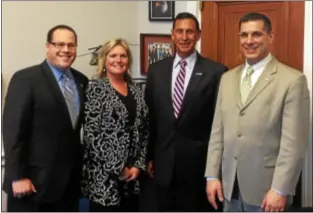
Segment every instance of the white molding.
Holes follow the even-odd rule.
[[[1,167],[4,167],[5,165],[5,161],[4,154],[2,154],[1,157]]]
[[[2,135],[1,138],[1,167],[4,167],[5,163],[4,153],[3,142]]]
[[[305,12],[304,35],[304,51],[303,68],[303,72],[306,76],[308,81],[308,85],[311,95],[312,93],[312,1],[305,1]],[[310,116],[310,129],[307,153],[305,159],[303,171],[302,176],[302,206],[306,207],[309,206],[313,206],[312,187],[312,154],[313,150],[312,143],[312,113]],[[312,95],[311,98],[311,108],[310,112],[312,112]]]

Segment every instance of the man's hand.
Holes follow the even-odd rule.
[[[153,161],[149,161],[147,167],[147,171],[150,178],[153,178],[154,176]]]
[[[280,212],[284,211],[287,203],[287,197],[278,193],[271,189],[270,189],[266,195],[262,202],[261,208],[266,212]]]
[[[223,202],[224,198],[222,189],[222,185],[220,181],[221,180],[207,180],[206,189],[208,199],[212,206],[217,210],[218,208],[217,202],[216,201],[217,196],[219,200],[221,202]]]
[[[30,179],[25,179],[27,178],[19,180],[13,182],[12,185],[13,195],[17,197],[21,197],[25,195],[32,194],[30,193],[36,192],[36,190]]]

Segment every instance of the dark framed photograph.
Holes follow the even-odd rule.
[[[175,2],[173,1],[149,1],[149,20],[152,21],[171,21],[174,19],[175,13]]]
[[[142,76],[147,74],[149,65],[165,58],[173,56],[175,54],[175,50],[174,46],[172,42],[171,35],[167,34],[140,34],[140,56],[141,72]]]

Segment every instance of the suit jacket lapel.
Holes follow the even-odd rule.
[[[72,125],[72,124],[70,116],[67,105],[62,92],[56,80],[54,75],[53,75],[52,71],[46,61],[45,60],[42,64],[42,65],[45,77],[46,76],[49,87],[51,90],[51,92],[57,102],[59,102],[60,106],[64,108],[63,112],[68,116],[68,119],[69,125],[73,126]],[[83,98],[82,93],[81,89],[78,88],[81,87],[77,84],[77,80],[74,76],[77,85],[77,89],[78,89],[81,102],[82,105]],[[80,113],[81,111],[83,109],[80,109]],[[74,75],[74,72],[72,72],[73,74]]]
[[[248,96],[246,101],[243,107],[243,109],[247,107],[270,83],[274,80],[275,75],[274,75],[277,71],[277,61],[273,56],[273,58],[265,68],[265,69],[257,81],[255,85],[252,89]]]
[[[193,95],[202,79],[205,74],[204,70],[201,65],[201,55],[200,57],[198,53],[197,55],[197,59],[188,84],[184,97],[181,109],[179,114],[178,121],[182,114],[183,116],[183,111],[185,110],[189,103],[192,99]]]
[[[42,64],[44,76],[46,77],[48,85],[49,84],[48,88],[52,89],[51,90],[51,94],[53,95],[57,102],[59,102],[62,107],[63,107],[65,112],[67,112],[67,113],[69,117],[68,109],[62,92],[59,86],[57,81],[56,81],[55,77],[52,72],[52,71],[46,61],[45,60]],[[69,119],[70,121],[70,116]]]
[[[234,71],[236,76],[235,75],[234,87],[233,92],[234,90],[234,95],[236,102],[237,105],[239,109],[242,109],[242,104],[240,88],[242,72],[244,68],[244,65],[242,65],[238,67],[237,70]],[[231,85],[231,82],[230,83]]]
[[[172,57],[171,60],[168,60],[168,65],[167,63],[164,72],[164,78],[161,80],[163,80],[164,90],[163,95],[164,93],[165,103],[163,104],[168,104],[168,106],[164,108],[168,109],[168,111],[169,115],[172,121],[176,120],[175,116],[174,115],[174,111],[172,97],[172,75],[173,69],[174,57]]]

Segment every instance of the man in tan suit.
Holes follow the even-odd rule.
[[[269,47],[273,40],[273,34],[269,18],[259,13],[250,13],[241,18],[239,23],[240,29],[240,48],[246,59],[245,64],[237,67],[224,74],[221,80],[215,114],[208,151],[206,170],[208,199],[213,206],[217,207],[217,199],[224,202],[224,211],[283,211],[291,202],[300,173],[308,141],[309,117],[309,93],[306,78],[301,72],[279,62],[269,51]]]

